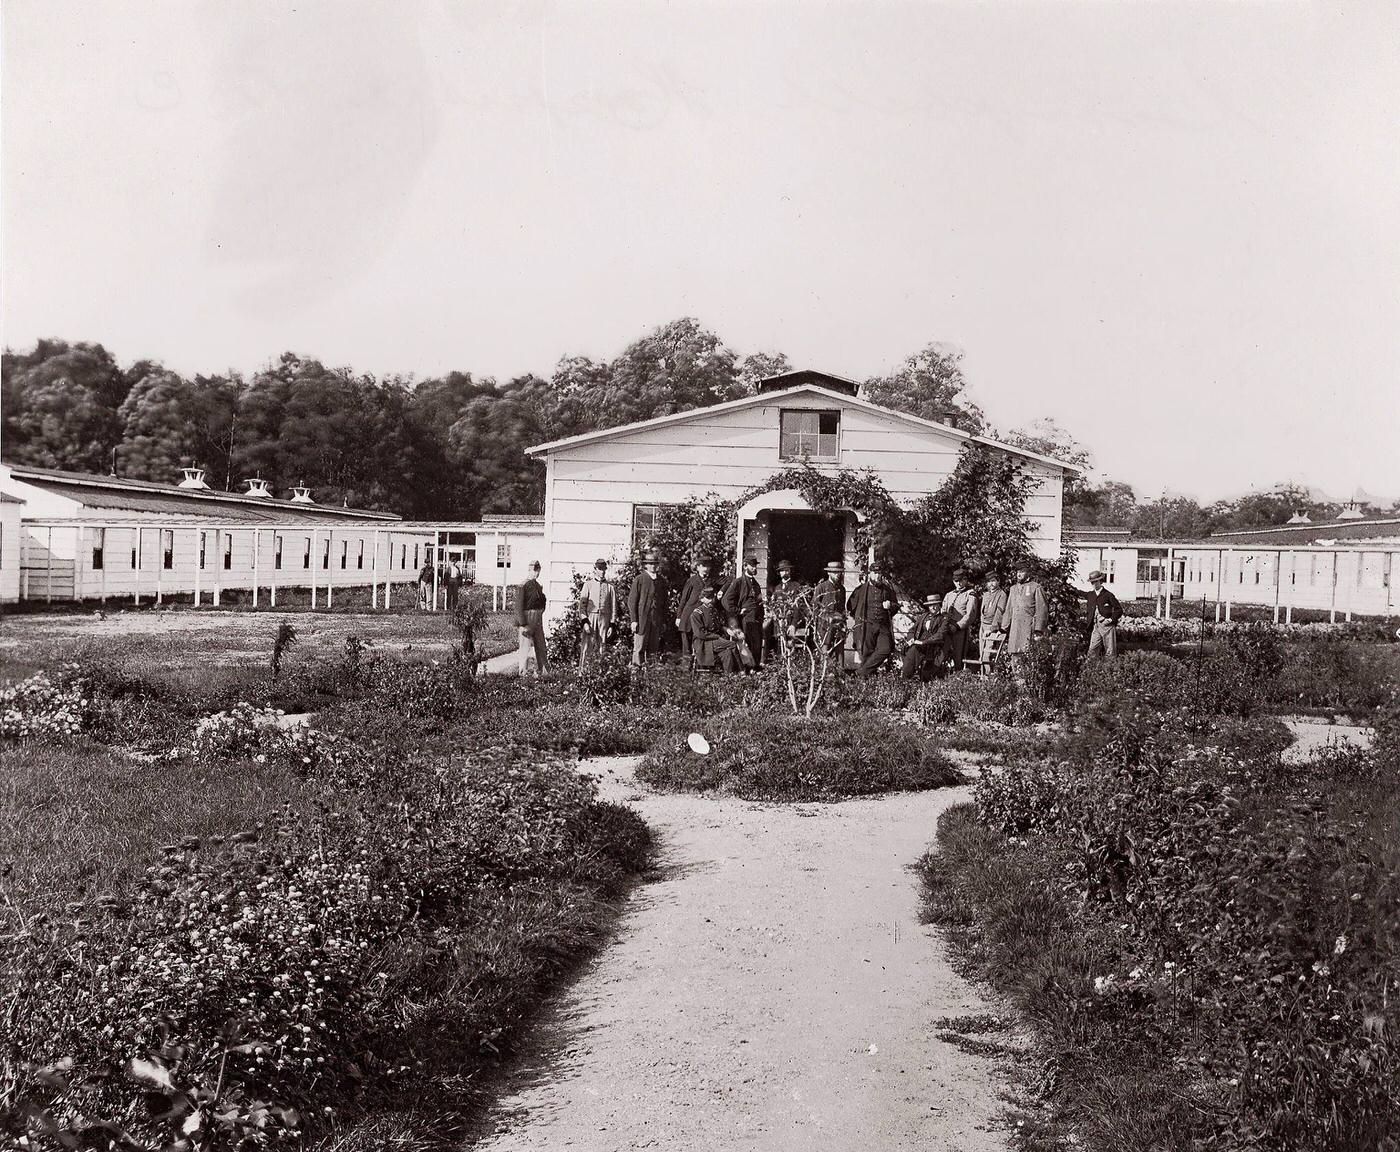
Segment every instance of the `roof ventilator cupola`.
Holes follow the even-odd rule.
[[[183,478],[177,486],[181,489],[209,490],[209,486],[205,480],[206,473],[204,469],[195,467],[182,468]]]
[[[291,503],[306,504],[314,504],[315,502],[312,497],[310,488],[303,485],[299,485],[292,488],[293,494],[291,498]]]
[[[272,498],[272,493],[266,480],[259,478],[244,479],[244,483],[248,486],[246,496],[257,498]]]

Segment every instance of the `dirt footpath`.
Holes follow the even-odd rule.
[[[475,1146],[488,1152],[570,1149],[592,1152],[653,1148],[671,1152],[973,1150],[1005,1148],[1003,1136],[989,1127],[998,1107],[993,1065],[936,1038],[938,1018],[990,1010],[949,966],[942,945],[917,919],[917,878],[906,869],[932,844],[938,813],[967,796],[965,788],[822,805],[780,806],[680,795],[639,795],[628,758],[586,765],[602,777],[605,797],[632,802],[658,835],[661,875],[634,893],[618,938],[577,982],[543,1030],[555,1045],[497,1107],[495,1132]]]

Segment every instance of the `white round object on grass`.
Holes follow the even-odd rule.
[[[692,732],[687,739],[687,743],[690,749],[695,753],[699,755],[707,755],[710,751],[710,745],[706,738],[701,734],[697,732]]]

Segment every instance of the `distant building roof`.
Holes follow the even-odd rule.
[[[1292,524],[1282,526],[1217,532],[1210,537],[1210,542],[1227,546],[1244,543],[1277,544],[1287,545],[1326,542],[1344,542],[1358,540],[1400,538],[1400,517]]]
[[[825,372],[809,369],[799,369],[762,378],[757,385],[759,394],[782,390],[804,384],[813,384],[855,397],[858,393],[860,385],[857,381]]]
[[[319,523],[351,520],[400,521],[396,514],[329,505],[325,506],[202,489],[181,489],[176,485],[34,467],[20,464],[6,464],[13,479],[74,500],[88,508],[164,516],[203,516],[254,523]]]

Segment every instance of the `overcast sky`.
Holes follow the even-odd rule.
[[[693,314],[739,351],[784,350],[795,363],[863,378],[937,339],[962,347],[974,396],[1002,430],[1053,415],[1091,448],[1100,471],[1154,496],[1165,486],[1207,498],[1290,477],[1336,492],[1400,490],[1400,4],[1203,3],[837,4],[335,2],[4,0],[0,317],[5,345],[24,348],[42,335],[104,342],[122,362],[152,356],[181,371],[253,370],[286,349],[375,373],[547,374],[562,353],[609,357],[654,324]]]

